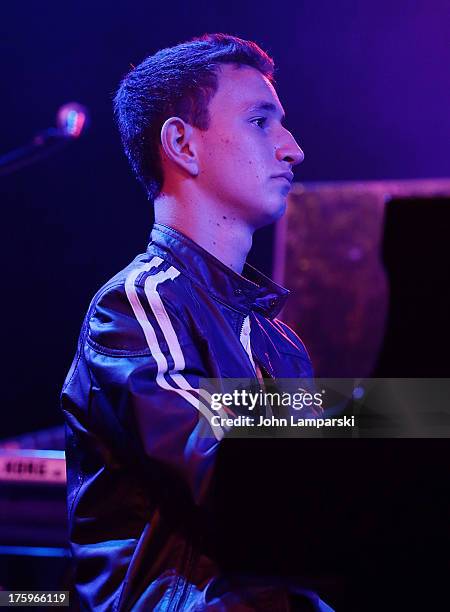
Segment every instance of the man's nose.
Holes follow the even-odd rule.
[[[282,144],[278,147],[276,152],[276,156],[279,161],[286,161],[293,166],[300,164],[304,159],[304,153],[302,149],[301,149],[292,135],[288,130],[285,130],[285,136]]]

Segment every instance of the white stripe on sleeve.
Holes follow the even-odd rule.
[[[159,272],[147,278],[144,289],[151,308],[168,344],[169,352],[174,362],[174,367],[169,374],[174,382],[179,387],[172,387],[166,380],[164,376],[168,371],[168,361],[162,352],[154,329],[150,322],[137,294],[135,283],[139,274],[160,265],[162,261],[160,257],[155,257],[150,262],[130,273],[125,282],[125,290],[134,313],[142,329],[151,353],[157,364],[157,371],[156,382],[163,389],[175,392],[186,400],[204,416],[208,421],[216,439],[219,440],[223,438],[224,433],[221,427],[212,425],[211,420],[212,413],[200,400],[193,395],[194,390],[179,372],[185,368],[185,361],[175,331],[157,290],[157,285],[165,281],[174,279],[181,273],[171,266],[168,270]]]

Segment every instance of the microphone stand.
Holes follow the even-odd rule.
[[[0,177],[13,173],[22,168],[35,163],[62,149],[70,142],[77,139],[85,130],[89,122],[89,117],[87,109],[83,106],[75,102],[71,102],[60,107],[57,114],[57,127],[48,129],[37,134],[30,143],[9,152],[0,157]]]
[[[11,174],[27,166],[35,163],[64,148],[73,138],[57,128],[51,128],[36,135],[32,141],[28,144],[13,150],[0,157],[0,176]]]

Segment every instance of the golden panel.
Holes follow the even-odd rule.
[[[274,278],[293,292],[281,316],[304,340],[312,359],[316,375],[324,377],[355,377],[370,376],[383,340],[388,301],[388,287],[380,256],[385,202],[393,197],[434,196],[450,194],[450,179],[428,179],[424,180],[295,184],[290,194],[287,213],[277,226],[275,236]]]

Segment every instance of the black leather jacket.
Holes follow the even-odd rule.
[[[76,580],[81,602],[87,610],[212,610],[285,609],[272,601],[275,593],[255,584],[254,588],[259,604],[243,606],[239,586],[231,587],[220,573],[208,538],[213,518],[210,507],[210,491],[217,450],[224,432],[220,427],[214,428],[214,436],[204,437],[200,433],[211,413],[198,396],[199,378],[255,378],[255,361],[267,377],[311,377],[311,362],[299,337],[287,326],[275,318],[290,293],[247,265],[243,277],[231,270],[199,246],[170,227],[155,224],[147,252],[136,257],[132,263],[103,286],[92,301],[83,324],[76,355],[63,388],[62,401],[67,427],[68,505],[72,551],[76,560]]]

